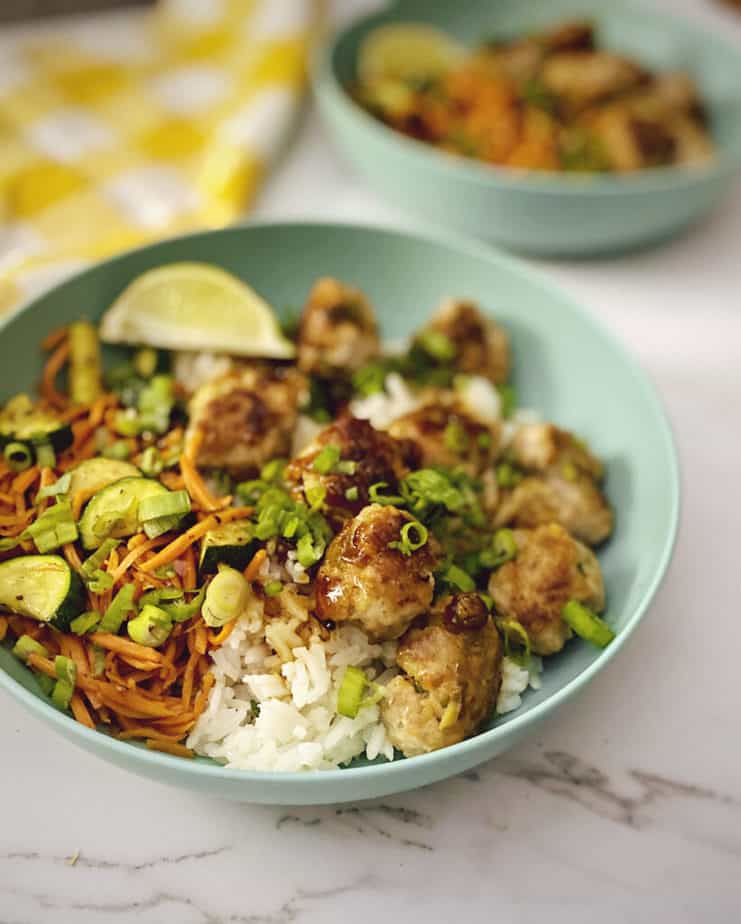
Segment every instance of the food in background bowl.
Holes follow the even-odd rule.
[[[594,27],[588,22],[570,21],[544,32],[510,41],[490,40],[468,53],[433,27],[404,24],[383,26],[368,35],[361,48],[354,96],[362,106],[396,131],[448,152],[496,165],[530,170],[625,173],[652,167],[690,166],[707,162],[715,151],[701,95],[691,77],[683,72],[654,73],[631,58],[599,47]]]
[[[83,320],[48,335],[42,346],[50,352],[37,401],[24,394],[9,400],[0,417],[5,456],[0,466],[0,632],[57,707],[87,726],[182,756],[201,754],[239,770],[327,770],[365,758],[420,755],[472,737],[491,716],[516,709],[528,685],[538,687],[543,658],[560,651],[575,633],[603,648],[611,642],[600,566],[592,549],[612,532],[612,511],[601,489],[602,465],[579,438],[515,407],[508,334],[468,300],[446,300],[403,350],[383,350],[372,306],[362,292],[333,278],[319,279],[309,294],[291,343],[280,333],[267,304],[236,279],[207,265],[179,264],[157,268],[134,281],[103,318],[100,329],[107,339],[138,345],[126,362],[103,370],[97,329]],[[220,355],[181,353],[197,339],[230,348]],[[66,366],[67,389],[56,385]]]

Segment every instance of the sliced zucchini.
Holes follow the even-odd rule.
[[[73,439],[71,426],[60,420],[51,412],[39,410],[27,394],[19,394],[8,401],[0,414],[0,445],[4,446],[11,442],[22,442],[33,446],[43,443],[49,443],[55,452],[60,452],[69,447]]]
[[[252,558],[259,544],[254,535],[254,525],[248,522],[242,521],[222,525],[206,533],[202,541],[199,565],[200,570],[205,573],[211,573],[216,572],[219,564],[225,564],[238,570],[244,569]]]
[[[29,555],[8,560],[0,564],[0,606],[14,613],[47,623],[63,631],[67,631],[71,621],[82,613],[85,608],[85,593],[82,583],[77,575],[62,557],[53,555]]]
[[[144,498],[159,494],[169,494],[168,489],[157,481],[140,477],[126,477],[109,485],[94,495],[88,504],[79,523],[79,530],[82,543],[87,550],[99,547],[106,538],[123,538],[131,536],[139,530],[141,526],[138,516],[139,503]]]
[[[111,484],[122,479],[131,477],[136,478],[141,477],[142,474],[137,467],[126,461],[98,457],[83,461],[72,470],[70,484],[68,491],[72,495],[82,491],[89,495],[95,494]]]

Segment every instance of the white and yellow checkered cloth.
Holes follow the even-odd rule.
[[[152,239],[197,228],[221,226],[237,218],[251,202],[264,171],[291,126],[304,82],[306,52],[316,7],[312,0],[163,0],[153,12],[93,18],[52,30],[29,30],[0,48],[0,312],[9,310],[63,276],[98,258]]]

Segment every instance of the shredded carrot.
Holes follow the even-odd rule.
[[[69,358],[70,348],[68,339],[64,338],[46,362],[42,375],[41,392],[44,398],[54,407],[61,408],[65,405],[66,399],[56,388],[55,384],[57,376]]]
[[[219,498],[214,498],[211,494],[197,469],[193,463],[187,456],[182,456],[180,462],[180,467],[186,489],[194,502],[209,513],[227,506],[231,503],[231,496]]]
[[[236,625],[238,619],[234,619],[224,625],[218,633],[211,633],[209,637],[209,642],[212,647],[219,647],[228,639]]]
[[[181,490],[185,490],[185,481],[181,475],[173,471],[162,472],[160,476],[160,481],[169,489],[173,491]]]
[[[184,565],[182,577],[182,585],[185,590],[195,589],[197,581],[196,567],[194,549],[191,547],[186,550],[184,557]]]
[[[178,743],[152,739],[147,739],[146,746],[148,749],[157,751],[183,758],[194,758],[194,752],[183,745]]]
[[[267,552],[264,548],[260,548],[255,554],[247,566],[244,571],[244,575],[247,580],[251,582],[257,579],[258,575],[263,563],[267,557]]]
[[[0,616],[0,642],[2,642],[7,634],[8,626],[8,621],[7,617]]]
[[[88,662],[83,644],[78,638],[71,634],[59,634],[59,641],[61,653],[72,660],[75,664],[79,675],[84,675],[88,673]]]
[[[114,581],[118,581],[138,559],[152,549],[162,545],[168,541],[166,536],[162,536],[152,539],[146,540],[137,544],[123,559],[113,573]]]
[[[50,352],[56,348],[68,335],[68,327],[63,327],[52,330],[41,342],[41,348],[43,352]]]
[[[16,476],[11,485],[11,490],[14,495],[25,493],[34,483],[40,474],[40,470],[38,466],[33,466]]]
[[[184,707],[188,706],[191,700],[195,671],[200,658],[200,654],[197,650],[193,650],[187,663],[182,682],[182,702]]]
[[[198,453],[204,441],[204,431],[198,426],[189,438],[187,446],[183,457],[195,465]]]
[[[90,729],[95,729],[95,724],[90,714],[83,701],[82,697],[78,693],[74,693],[71,699],[70,704],[71,710],[76,720]]]
[[[56,679],[56,674],[54,662],[38,654],[33,653],[28,656],[27,663],[33,668],[49,677]]]
[[[96,632],[91,634],[89,638],[92,642],[107,650],[132,657],[138,661],[151,666],[159,666],[162,662],[162,655],[155,649],[147,647],[113,634]]]
[[[181,555],[195,542],[203,536],[210,530],[226,522],[247,517],[253,512],[253,508],[242,507],[240,508],[230,508],[217,514],[212,514],[189,529],[166,546],[157,554],[141,565],[140,569],[145,572],[150,573],[165,565],[169,564]]]
[[[98,487],[92,488],[82,489],[74,493],[71,503],[73,517],[74,515],[75,520],[79,520],[82,508],[87,501],[98,491]]]
[[[148,541],[146,535],[143,533],[135,533],[129,540],[127,544],[127,548],[131,550],[143,544]]]
[[[82,564],[76,548],[73,544],[69,543],[63,546],[63,550],[65,558],[72,569],[78,573],[81,571]]]

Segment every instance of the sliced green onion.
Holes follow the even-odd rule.
[[[28,446],[23,443],[17,442],[11,442],[4,448],[4,457],[10,469],[15,472],[20,472],[29,468],[32,463],[32,453]]]
[[[51,695],[56,683],[53,679],[44,674],[39,673],[35,673],[34,677],[43,695],[48,697]]]
[[[47,649],[40,643],[31,637],[24,634],[18,638],[12,650],[13,655],[25,662],[32,653],[42,657],[48,657],[49,653]]]
[[[56,683],[53,688],[51,695],[51,701],[54,706],[62,711],[66,711],[69,707],[71,699],[74,694],[74,684],[66,680],[59,679]]]
[[[186,490],[181,490],[145,497],[139,502],[138,517],[141,522],[168,516],[181,516],[191,511],[191,500]]]
[[[46,442],[38,444],[35,448],[36,456],[36,460],[39,466],[43,467],[54,468],[56,464],[56,455],[53,448],[50,443]]]
[[[54,666],[56,677],[60,680],[65,680],[74,685],[77,675],[77,669],[74,661],[68,657],[60,655],[55,657]]]
[[[138,466],[145,476],[150,477],[156,477],[164,470],[164,463],[161,454],[155,446],[148,446],[141,455],[139,461]]]
[[[125,584],[117,593],[106,610],[100,623],[98,631],[106,633],[117,634],[123,622],[127,615],[135,610],[134,599],[135,588],[134,584]]]
[[[450,421],[444,431],[443,437],[446,448],[453,452],[460,454],[464,453],[468,449],[469,443],[469,437],[462,425],[456,421]]]
[[[128,409],[117,413],[114,419],[113,425],[113,429],[122,436],[127,437],[137,436],[141,429],[139,419],[135,411]]]
[[[78,537],[78,531],[72,513],[70,501],[64,499],[58,499],[55,505],[46,510],[27,530],[28,536],[33,539],[38,551],[43,554],[70,542],[74,542]]]
[[[184,622],[196,615],[201,610],[205,597],[206,589],[204,586],[197,594],[190,603],[183,602],[164,602],[166,597],[162,597],[163,602],[160,603],[160,608],[166,612],[173,622],[179,623]],[[163,592],[169,590],[175,589],[165,588]]]
[[[310,533],[307,533],[300,537],[296,549],[298,562],[305,568],[310,568],[320,560],[324,552],[325,546],[324,542],[316,540]]]
[[[359,500],[359,488],[356,486],[352,486],[344,491],[344,495],[346,499],[352,502],[355,502]]]
[[[99,677],[103,675],[105,668],[106,650],[97,644],[92,647],[93,657],[93,667],[92,672],[94,677]]]
[[[368,493],[369,500],[373,503],[384,505],[398,505],[404,503],[404,498],[399,495],[384,495],[382,491],[390,486],[387,482],[378,482],[370,486]]]
[[[615,634],[609,626],[590,609],[581,603],[572,599],[561,609],[561,617],[577,635],[598,647],[604,648],[615,638]]]
[[[464,593],[475,591],[475,583],[472,577],[457,565],[450,565],[442,576],[444,581]]]
[[[96,628],[100,622],[101,618],[99,613],[92,611],[81,614],[70,622],[70,631],[79,636],[82,636]]]
[[[354,390],[364,396],[368,396],[379,393],[384,391],[385,383],[389,369],[387,368],[387,364],[380,362],[376,362],[362,367],[353,374],[352,379],[352,385]]]
[[[278,580],[271,580],[264,585],[264,592],[269,596],[273,596],[277,595],[281,593],[283,589],[283,583]]]
[[[102,569],[98,569],[89,576],[85,584],[91,592],[95,594],[101,594],[106,592],[112,588],[114,584],[114,579],[112,575]]]
[[[96,328],[87,321],[80,321],[69,325],[69,346],[70,350],[69,377],[70,397],[74,404],[90,404],[98,398],[101,392],[101,382],[102,376],[100,350],[100,345]]]
[[[397,549],[405,556],[411,556],[412,553],[422,547],[427,543],[429,534],[427,528],[417,520],[406,523],[401,529],[400,534],[400,540],[389,542],[388,547],[393,549]]]
[[[480,432],[477,437],[477,443],[478,447],[484,450],[491,448],[492,444],[492,437],[490,433],[486,432]]]
[[[321,484],[316,484],[305,488],[305,495],[311,510],[319,510],[322,506],[326,498],[327,490],[325,486]]]
[[[169,426],[170,417],[175,400],[174,391],[174,381],[170,375],[155,375],[142,390],[139,396],[138,403],[140,431],[152,431],[156,433],[165,433]]]
[[[135,352],[132,358],[132,364],[133,368],[138,375],[145,379],[151,378],[154,374],[157,368],[159,357],[158,352],[152,348],[146,347],[140,349]]]
[[[251,591],[249,583],[240,571],[227,567],[222,567],[208,586],[206,590],[202,611],[203,620],[209,627],[220,627],[239,617],[245,610],[249,602]]]
[[[483,592],[478,594],[480,598],[490,612],[492,611],[494,605],[494,601],[492,597],[488,594]]]
[[[497,568],[507,562],[516,558],[518,551],[513,532],[509,529],[504,528],[498,530],[494,535],[492,547],[483,551],[479,557],[480,562],[483,567],[493,569]]]
[[[430,328],[419,333],[415,339],[416,344],[420,346],[423,350],[429,356],[438,361],[445,363],[450,362],[456,357],[457,351],[456,347],[449,337],[440,331]]]
[[[510,618],[504,618],[496,620],[496,626],[501,631],[504,636],[505,644],[505,652],[507,656],[512,656],[512,642],[517,641],[524,649],[524,661],[528,663],[531,653],[531,641],[528,633],[524,626],[518,621]]]
[[[260,473],[260,479],[265,482],[269,483],[282,481],[283,474],[287,464],[287,459],[278,458],[270,461],[263,466]]]
[[[341,460],[336,464],[334,469],[337,473],[351,476],[355,474],[357,469],[358,463],[352,460]]]
[[[509,463],[503,462],[496,467],[496,479],[499,486],[506,489],[513,488],[522,481],[523,477],[522,473]]]
[[[112,538],[107,538],[103,542],[94,553],[93,553],[82,563],[80,573],[85,581],[105,564],[111,552],[120,545],[120,541]]]
[[[338,691],[337,712],[341,715],[353,719],[357,717],[362,701],[364,692],[367,685],[367,679],[365,673],[357,667],[348,666],[344,674]]]
[[[511,417],[516,409],[518,400],[515,387],[509,384],[501,384],[496,386],[500,397],[501,405],[501,414],[504,419]]]
[[[129,445],[124,441],[115,441],[102,449],[101,453],[104,458],[112,459],[120,461],[124,461],[129,458],[131,451]]]
[[[321,450],[312,462],[312,469],[321,474],[325,475],[330,473],[340,460],[341,456],[341,449],[338,445],[328,444]]]
[[[136,617],[127,623],[127,631],[130,638],[138,644],[150,647],[157,647],[165,642],[171,633],[173,624],[171,619],[165,611],[154,605],[146,604]]]
[[[143,530],[149,539],[153,539],[158,537],[163,534],[177,529],[180,524],[182,518],[179,516],[167,516],[148,520],[143,525]]]
[[[40,489],[36,496],[36,502],[68,493],[71,482],[71,474],[69,471],[52,484]]]

